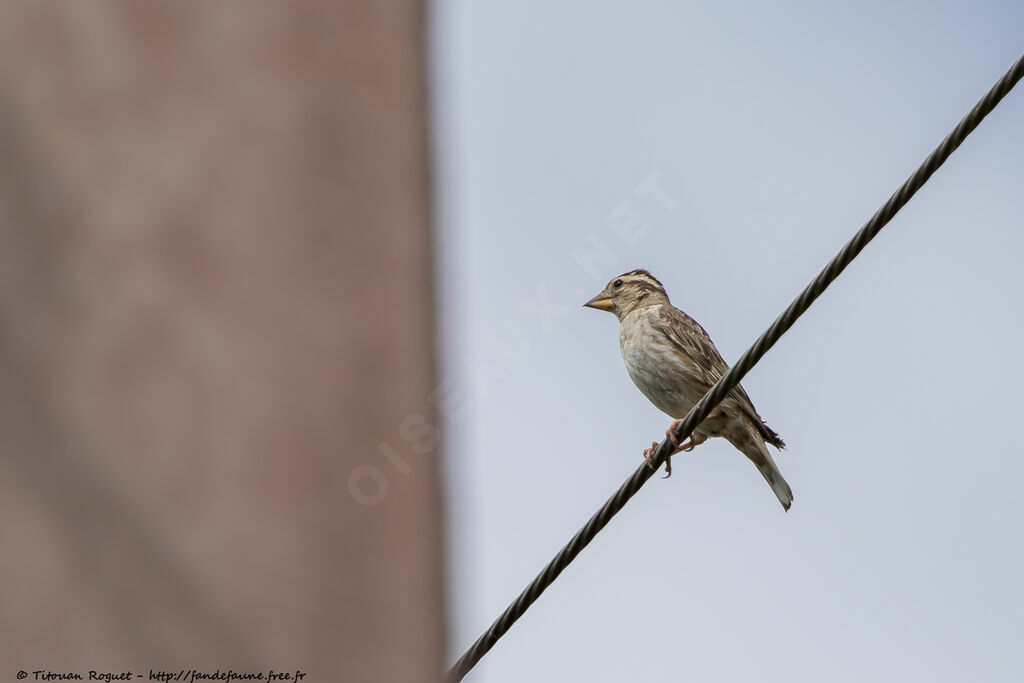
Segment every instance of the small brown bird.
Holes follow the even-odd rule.
[[[706,332],[694,319],[671,304],[662,284],[649,271],[637,269],[614,278],[601,292],[583,305],[614,313],[620,321],[620,348],[629,374],[633,382],[654,405],[676,420],[666,434],[676,449],[673,453],[691,450],[711,437],[724,437],[755,464],[785,509],[789,509],[793,499],[792,492],[764,444],[782,449],[785,445],[781,437],[762,420],[742,386],[737,386],[698,426],[686,442],[680,444],[672,432],[700,398],[728,371],[728,367]],[[644,454],[650,465],[656,442]],[[670,458],[666,462],[667,475],[671,474]]]

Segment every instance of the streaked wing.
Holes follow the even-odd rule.
[[[689,379],[704,392],[711,388],[729,368],[711,341],[705,330],[692,318],[682,311],[670,305],[660,306],[659,314],[653,326],[684,356],[684,366]]]
[[[729,370],[728,366],[701,325],[684,312],[670,305],[662,306],[655,326],[690,362],[685,364],[690,378],[705,393]],[[738,386],[728,395],[733,398],[748,417],[759,427],[764,424],[742,386]]]

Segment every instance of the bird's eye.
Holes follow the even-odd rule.
[[[620,279],[618,279],[614,281],[613,286],[614,288],[618,288],[622,286],[624,282]]]

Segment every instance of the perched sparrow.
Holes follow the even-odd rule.
[[[634,383],[655,406],[676,420],[666,434],[676,449],[673,453],[691,450],[711,437],[724,437],[755,464],[787,511],[794,496],[766,448],[766,442],[781,450],[785,443],[759,416],[746,392],[739,385],[719,404],[681,445],[674,435],[674,429],[696,403],[727,371],[728,367],[704,329],[686,313],[672,306],[662,284],[646,270],[639,269],[623,274],[609,282],[604,290],[583,305],[614,313],[620,321],[620,347],[629,374]],[[657,444],[644,452],[649,465]],[[666,473],[671,474],[670,457],[666,464]]]

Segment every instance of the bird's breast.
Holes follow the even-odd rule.
[[[688,389],[684,371],[680,364],[679,353],[664,334],[660,333],[648,316],[652,313],[656,316],[656,309],[652,308],[636,312],[624,319],[620,328],[620,347],[629,376],[642,393],[658,408],[673,417],[681,417],[687,413],[696,400]]]

